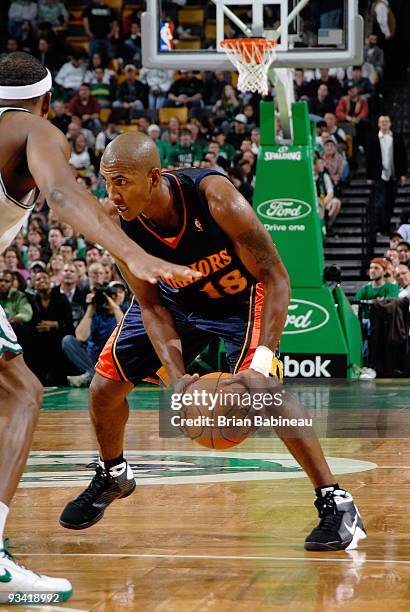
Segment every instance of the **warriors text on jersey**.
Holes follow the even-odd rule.
[[[166,294],[176,302],[191,309],[203,312],[228,307],[240,301],[248,299],[251,285],[256,284],[256,280],[247,270],[235,252],[234,246],[228,237],[213,219],[205,198],[200,188],[200,182],[208,175],[224,176],[216,171],[190,168],[168,172],[162,174],[170,183],[175,201],[181,213],[182,222],[177,230],[170,236],[161,232],[142,215],[131,221],[121,220],[121,226],[128,236],[148,252],[156,256],[175,263],[187,265],[193,269],[202,273],[202,277],[193,281],[177,281],[173,279],[161,280],[159,284],[161,294]]]

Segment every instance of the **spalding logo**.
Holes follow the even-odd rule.
[[[297,334],[310,332],[318,329],[326,324],[330,317],[329,313],[323,306],[306,300],[296,299],[291,299],[288,310],[288,313],[286,323],[283,334]]]
[[[271,221],[277,221],[284,222],[289,221],[293,222],[309,215],[312,210],[311,205],[303,201],[295,199],[281,198],[283,199],[268,200],[258,205],[257,212],[263,217]]]

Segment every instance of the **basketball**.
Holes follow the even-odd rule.
[[[227,449],[237,445],[247,438],[249,434],[253,432],[255,428],[250,424],[241,422],[249,419],[252,408],[240,406],[240,396],[248,390],[240,382],[229,385],[224,385],[224,379],[230,378],[231,374],[219,372],[212,372],[201,377],[187,388],[184,395],[191,395],[195,398],[195,392],[201,401],[189,406],[184,406],[181,412],[181,429],[187,437],[204,447],[217,450]],[[196,424],[185,424],[186,420],[192,420]]]

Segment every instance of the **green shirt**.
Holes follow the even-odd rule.
[[[382,286],[374,288],[371,283],[369,283],[358,290],[354,298],[355,301],[364,300],[370,300],[380,298],[397,298],[399,291],[399,285],[385,282]]]
[[[17,289],[13,288],[9,290],[8,296],[4,298],[0,297],[0,304],[3,308],[9,320],[12,320],[17,314],[21,321],[26,323],[32,319],[33,313],[32,308],[25,294]]]
[[[160,157],[160,159],[162,167],[166,167],[168,163],[169,157],[171,150],[171,148],[168,142],[159,139],[159,140],[155,141]]]
[[[90,83],[91,94],[100,102],[110,102],[111,92],[110,85],[105,83]]]
[[[195,143],[188,147],[184,147],[178,144],[174,145],[171,150],[169,157],[169,163],[174,166],[178,166],[187,167],[192,166],[194,162],[200,162],[202,159],[202,148]]]
[[[220,155],[229,161],[233,161],[236,155],[236,151],[234,147],[229,143],[225,142],[224,144],[220,146]]]

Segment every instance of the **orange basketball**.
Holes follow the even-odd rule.
[[[189,386],[186,390],[184,395],[195,397],[200,401],[192,405],[183,407],[181,411],[181,429],[187,437],[201,445],[211,449],[226,449],[239,444],[251,433],[256,429],[249,424],[252,408],[242,407],[239,398],[248,390],[238,382],[232,385],[224,385],[223,379],[231,377],[231,373],[213,372],[203,376]]]

